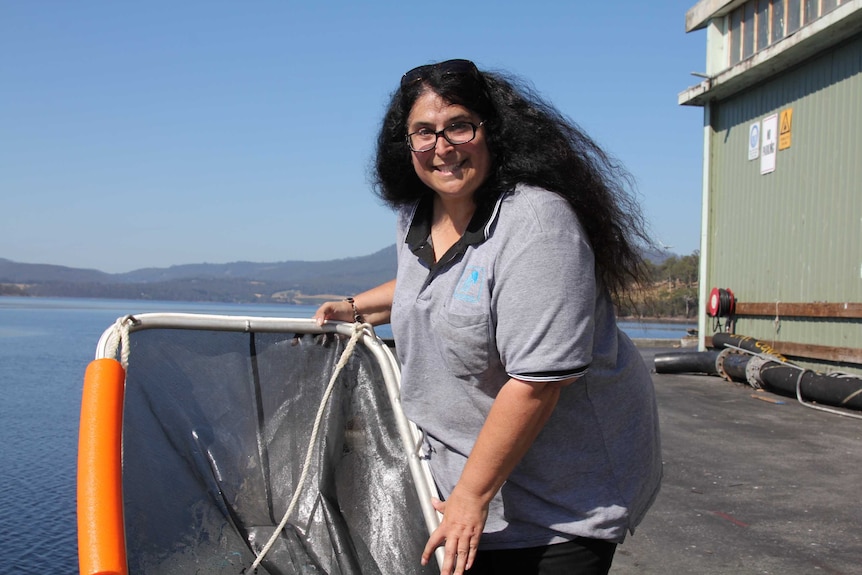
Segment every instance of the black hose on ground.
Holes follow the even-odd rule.
[[[796,398],[797,384],[803,399],[814,401],[822,404],[853,409],[862,410],[862,379],[855,377],[844,377],[834,376],[774,363],[766,363],[761,370],[760,375],[766,388],[771,391]]]
[[[723,357],[722,362],[722,368],[728,377],[729,377],[734,381],[745,383],[750,383],[747,381],[746,368],[751,356],[738,354],[728,354]]]
[[[736,334],[721,333],[717,333],[712,336],[713,347],[719,349],[723,349],[728,346],[736,347],[750,352],[756,354],[766,353],[774,357],[778,361],[787,362],[786,358],[777,352],[768,344],[748,336],[744,336]]]
[[[768,354],[775,361],[766,361],[754,368],[764,388],[771,392],[792,397],[797,397],[797,385],[802,399],[828,405],[851,409],[862,410],[862,377],[829,375],[798,367],[776,352],[770,345],[750,337],[735,334],[717,333],[713,337],[713,345],[720,349],[730,346],[742,349],[755,354]],[[710,350],[702,352],[675,352],[655,355],[655,373],[699,373],[724,376],[737,381],[756,385],[748,378],[753,375],[746,372],[751,355]]]
[[[711,350],[702,352],[670,352],[656,355],[653,360],[656,373],[680,374],[682,373],[727,376],[735,381],[746,382],[746,366],[751,356],[738,354],[722,354],[718,351]]]
[[[655,355],[654,361],[654,365],[656,373],[701,373],[711,375],[716,375],[717,373],[715,362],[719,352],[715,351],[708,351],[702,352],[690,351],[688,352],[672,352]]]

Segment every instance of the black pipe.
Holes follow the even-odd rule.
[[[718,333],[713,336],[713,345],[719,349],[729,345],[758,354],[765,353],[775,357],[777,361],[768,361],[761,366],[759,375],[765,389],[772,392],[796,398],[797,383],[803,400],[850,409],[862,410],[862,378],[854,376],[839,377],[802,369],[789,362],[769,345],[750,337],[733,334]],[[715,350],[700,352],[673,352],[655,355],[654,362],[656,373],[700,373],[710,375],[725,375],[735,381],[747,383],[746,367],[752,356],[738,353],[722,353]]]
[[[746,365],[751,356],[738,354],[725,354],[719,362],[720,352],[712,350],[701,352],[672,352],[656,355],[654,359],[655,373],[698,373],[723,376],[722,372],[735,381],[746,382]]]
[[[723,349],[729,345],[733,347],[737,347],[756,354],[765,353],[770,355],[781,361],[786,361],[786,358],[779,354],[769,345],[765,343],[748,336],[743,336],[736,334],[720,333],[713,334],[712,339],[713,347],[719,349]]]
[[[791,363],[768,344],[747,336],[741,336],[736,334],[716,333],[713,337],[713,346],[721,348],[728,344],[755,353],[765,353],[775,357],[777,361],[765,363],[760,370],[760,377],[766,390],[796,398],[797,384],[802,373],[799,391],[803,399],[828,405],[860,410],[862,406],[862,378],[854,376],[840,377],[802,369]]]
[[[711,375],[715,375],[718,373],[716,367],[715,362],[719,352],[715,351],[707,351],[705,352],[672,352],[661,354],[657,354],[654,359],[654,364],[656,373],[701,373]]]
[[[735,353],[731,353],[724,356],[722,362],[722,367],[725,373],[734,381],[745,383],[747,383],[746,368],[751,356]]]
[[[771,362],[764,365],[760,374],[766,388],[774,392],[796,397],[797,384],[801,374],[800,390],[801,396],[805,399],[828,405],[853,409],[862,410],[862,379],[855,377],[838,377],[792,367]]]

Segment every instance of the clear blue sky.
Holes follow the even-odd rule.
[[[689,73],[705,69],[705,33],[684,33],[684,16],[696,0],[516,1],[503,0],[438,3],[393,1],[195,0],[100,1],[0,0],[0,257],[27,263],[49,263],[114,272],[199,262],[322,260],[367,255],[394,243],[394,215],[373,196],[368,181],[373,142],[387,100],[403,72],[419,64],[456,57],[473,59],[481,68],[502,69],[522,77],[628,167],[636,178],[642,206],[656,238],[682,255],[699,248],[702,135],[702,109],[677,106],[677,94],[700,80]]]

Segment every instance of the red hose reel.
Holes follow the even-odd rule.
[[[728,288],[712,288],[706,308],[707,315],[711,317],[729,317],[734,315],[736,300],[732,291]]]

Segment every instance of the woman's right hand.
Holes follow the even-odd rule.
[[[332,320],[337,321],[345,321],[352,322],[354,319],[354,313],[353,308],[349,302],[343,300],[341,301],[329,301],[322,304],[315,313],[313,317],[320,327],[326,321]]]

